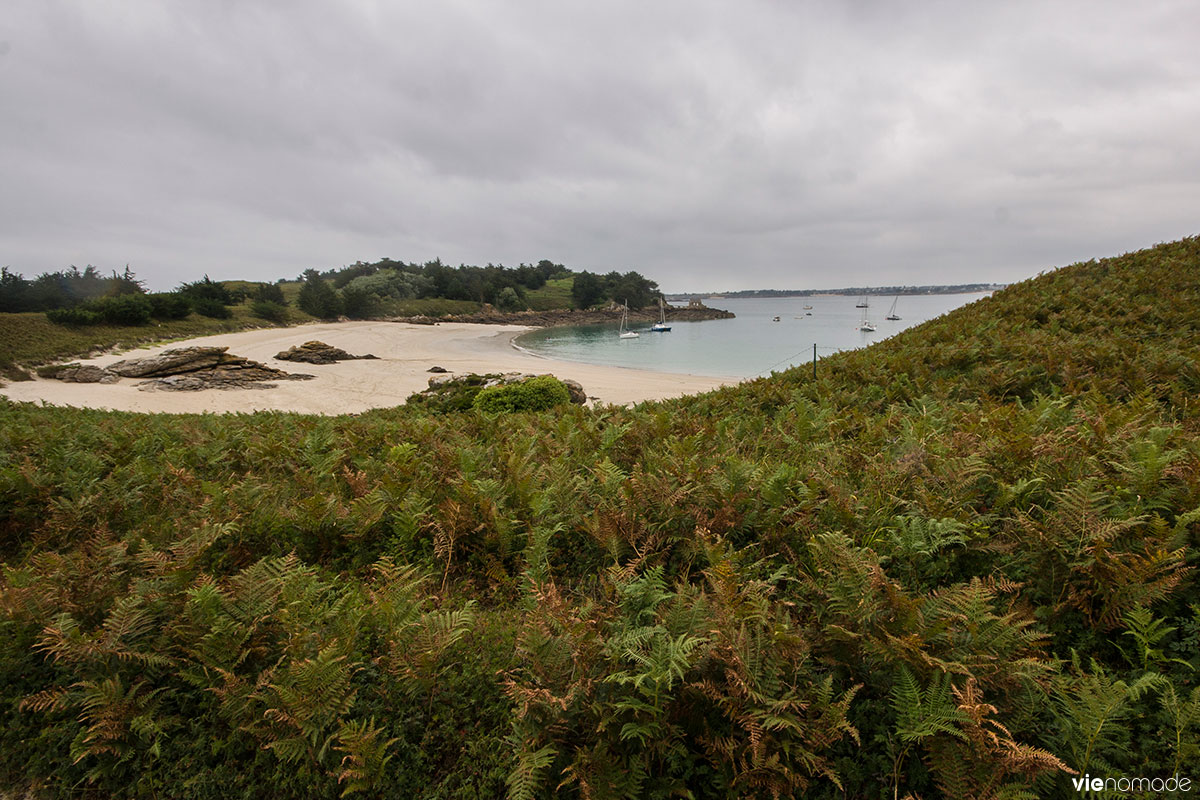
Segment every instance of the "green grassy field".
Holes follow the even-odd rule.
[[[526,291],[526,304],[530,310],[542,311],[573,308],[573,302],[571,293],[574,282],[574,277],[550,279],[542,288]]]
[[[0,752],[0,787],[44,797],[326,797],[344,793],[390,798],[1070,797],[1074,775],[1188,775],[1200,750],[1200,410],[1199,239],[1190,239],[1045,274],[868,348],[825,358],[816,379],[800,368],[695,397],[623,408],[561,408],[535,414],[434,413],[413,405],[330,419],[290,414],[142,416],[0,402]]]

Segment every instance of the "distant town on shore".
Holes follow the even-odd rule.
[[[846,295],[850,296],[873,295],[926,295],[989,292],[1005,288],[1009,284],[997,283],[973,283],[971,284],[911,286],[853,287],[833,289],[764,289],[723,292],[691,292],[669,293],[664,295],[667,300],[674,301],[686,300],[693,297],[736,299],[751,298],[801,297],[823,295]]]

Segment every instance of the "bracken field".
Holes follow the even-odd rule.
[[[413,405],[334,419],[273,413],[231,416],[141,415],[0,403],[0,786],[38,798],[174,797],[601,798],[1001,798],[1078,796],[1072,776],[1200,776],[1200,596],[1195,568],[1200,558],[1200,238],[1046,273],[873,346],[796,369],[705,395],[627,408],[563,407],[535,414],[439,413]]]

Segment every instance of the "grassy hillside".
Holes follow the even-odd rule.
[[[170,417],[0,404],[0,749],[0,783],[51,797],[260,797],[322,797],[359,790],[371,797],[926,797],[1074,796],[1070,776],[1186,776],[1200,750],[1200,620],[1195,567],[1200,558],[1199,373],[1200,240],[1191,239],[1042,275],[865,350],[825,358],[816,379],[798,369],[694,398],[622,408],[490,417],[471,412],[438,417],[412,406],[335,419],[282,414]]]
[[[274,327],[273,323],[251,316],[248,306],[231,306],[232,317],[228,319],[214,319],[193,313],[183,320],[157,321],[150,325],[134,326],[104,325],[70,326],[51,323],[43,313],[0,313],[0,375],[16,379],[21,377],[15,369],[18,365],[31,366],[82,356],[92,351],[186,338],[261,327]],[[294,308],[288,308],[290,322],[312,321],[312,317]]]
[[[565,277],[550,279],[545,285],[538,289],[527,291],[525,300],[528,308],[535,311],[546,311],[572,308],[574,304],[571,292],[574,284],[574,275]]]

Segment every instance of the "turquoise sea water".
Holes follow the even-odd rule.
[[[671,322],[673,330],[666,333],[649,332],[650,323],[636,323],[630,327],[641,334],[637,339],[618,339],[616,324],[545,328],[519,336],[515,344],[533,353],[562,360],[742,379],[811,362],[815,343],[818,358],[836,351],[866,346],[988,295],[968,294],[902,296],[895,302],[900,321],[885,320],[894,298],[872,297],[867,313],[877,329],[873,334],[858,330],[864,310],[855,307],[861,298],[848,296],[828,296],[762,299],[705,299],[707,305],[732,311],[737,318],[696,322]]]

